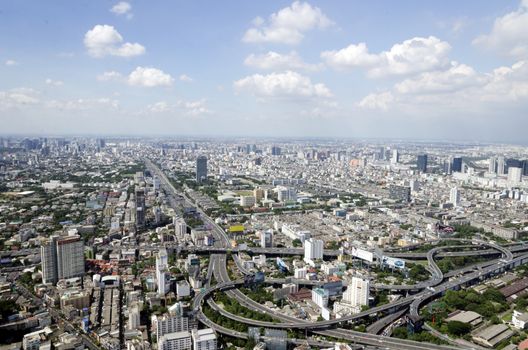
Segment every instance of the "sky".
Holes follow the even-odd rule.
[[[528,1],[492,0],[312,1],[164,1],[52,0],[48,1],[4,0],[0,4],[0,134],[65,135],[148,135],[322,137],[432,139],[473,141],[524,142],[528,127]]]

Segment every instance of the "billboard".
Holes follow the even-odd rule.
[[[405,261],[400,259],[390,257],[386,256],[383,256],[382,259],[383,266],[384,265],[394,268],[394,267],[402,269],[405,268]]]
[[[374,258],[374,257],[373,253],[359,248],[353,247],[352,250],[352,256],[356,257],[358,258],[372,263]]]

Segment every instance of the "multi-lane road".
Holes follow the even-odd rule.
[[[247,338],[247,334],[233,331],[211,321],[203,314],[202,309],[205,301],[216,311],[228,318],[251,326],[281,329],[303,329],[313,334],[342,339],[369,347],[395,349],[461,349],[462,345],[450,346],[442,346],[411,341],[342,329],[334,329],[335,326],[376,314],[401,312],[408,309],[411,315],[416,316],[421,305],[437,297],[447,290],[454,289],[489,277],[517,265],[528,261],[528,254],[514,257],[512,252],[521,252],[528,249],[525,244],[508,248],[482,241],[472,241],[475,250],[445,252],[449,247],[436,247],[425,253],[391,252],[386,255],[410,258],[428,258],[428,271],[432,274],[429,280],[413,286],[390,286],[376,285],[377,289],[422,290],[416,294],[401,299],[396,302],[373,308],[363,312],[338,319],[315,322],[310,322],[281,314],[251,299],[236,288],[243,284],[243,280],[231,281],[227,269],[227,252],[239,252],[229,246],[229,241],[225,231],[204,213],[201,209],[197,208],[204,221],[212,227],[215,238],[215,247],[208,248],[211,255],[207,279],[206,288],[195,296],[192,307],[197,313],[197,318],[203,323],[221,333],[236,337]],[[447,276],[442,273],[435,262],[435,258],[478,255],[496,256],[502,258],[481,264],[476,267],[466,268],[453,272],[457,279],[445,280]],[[242,305],[269,315],[281,322],[269,322],[250,319],[232,314],[217,305],[211,297],[216,291],[224,291],[230,297],[234,298]],[[164,173],[154,164],[147,162],[149,169],[160,177],[168,196],[173,198],[179,195]],[[283,254],[302,255],[302,249],[286,248],[273,252],[278,255]],[[381,329],[395,321],[393,317],[384,317],[386,324],[378,323],[377,327]],[[327,256],[337,255],[338,251],[326,251]],[[244,273],[248,273],[235,259],[236,265]],[[487,250],[477,249],[476,246],[488,246]],[[191,200],[183,193],[184,199],[190,204]],[[216,281],[215,286],[211,282],[213,276]],[[309,337],[307,341],[316,341]]]

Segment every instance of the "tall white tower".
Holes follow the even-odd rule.
[[[453,187],[450,192],[450,203],[451,203],[456,207],[460,205],[460,195],[459,191],[457,187]]]
[[[168,257],[166,249],[162,248],[159,252],[156,258],[156,278],[158,289],[158,294],[163,297],[167,293],[166,278],[165,274],[168,267]]]

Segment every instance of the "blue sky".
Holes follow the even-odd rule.
[[[7,1],[0,2],[0,132],[6,134],[100,134],[367,137],[420,138],[504,141],[522,141],[528,122],[528,1],[298,1],[120,1]]]

